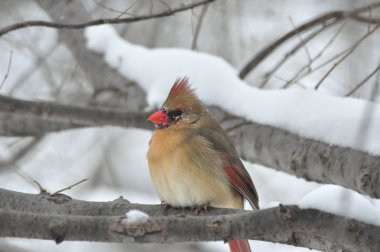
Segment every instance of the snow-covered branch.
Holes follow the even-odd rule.
[[[136,243],[165,243],[195,241],[210,241],[248,238],[289,244],[327,251],[375,251],[380,244],[380,239],[378,235],[380,228],[373,225],[312,209],[301,209],[296,206],[281,206],[254,212],[228,209],[210,209],[207,214],[200,216],[193,216],[191,209],[171,209],[165,216],[160,205],[143,205],[133,204],[121,198],[111,202],[89,202],[72,199],[64,195],[50,195],[45,193],[36,195],[20,193],[0,189],[0,237],[15,237],[49,239],[59,242],[74,240]],[[147,213],[150,217],[147,221],[125,225],[122,221],[127,211],[134,209]]]
[[[326,143],[317,140],[309,139],[279,128],[247,121],[241,118],[237,117],[217,108],[213,110],[214,113],[236,145],[239,154],[243,159],[254,162],[301,177],[307,180],[315,181],[327,184],[334,184],[349,188],[376,198],[380,198],[380,172],[379,168],[380,164],[380,156],[371,154],[353,149]]]
[[[380,172],[378,168],[380,164],[380,157],[352,149],[324,143],[319,141],[304,138],[281,129],[248,121],[228,113],[219,108],[209,107],[212,112],[222,124],[235,143],[239,153],[246,160],[262,164],[306,179],[323,183],[330,183],[340,185],[377,198],[380,198],[380,188],[376,185],[380,184]],[[0,96],[0,130],[0,134],[4,136],[24,136],[28,135],[37,136],[45,133],[83,127],[95,127],[109,125],[124,127],[133,127],[147,129],[151,128],[146,120],[148,114],[140,112],[127,112],[110,109],[105,109],[65,105],[52,102],[39,102],[26,101]]]

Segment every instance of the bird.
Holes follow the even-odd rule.
[[[207,206],[225,208],[244,209],[244,198],[248,201],[254,210],[259,209],[257,192],[250,176],[239,157],[234,145],[220,125],[203,104],[190,86],[188,77],[182,77],[175,81],[165,101],[160,109],[149,116],[148,120],[155,126],[149,144],[147,158],[151,179],[161,201],[164,206],[179,207],[193,207],[197,213],[201,209],[207,210]],[[229,240],[230,252],[251,252],[248,240]]]

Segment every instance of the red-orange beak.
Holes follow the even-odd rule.
[[[169,119],[167,113],[163,110],[161,110],[154,113],[148,117],[148,120],[152,122],[157,126],[160,127],[164,127],[168,125],[169,123]]]

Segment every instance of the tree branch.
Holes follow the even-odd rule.
[[[380,244],[379,227],[358,221],[312,209],[300,209],[296,206],[282,206],[253,212],[229,209],[211,209],[205,216],[192,216],[191,209],[171,209],[169,215],[163,217],[161,205],[143,205],[133,204],[121,199],[110,202],[90,202],[75,200],[64,195],[32,194],[19,193],[0,189],[0,237],[14,237],[47,239],[54,240],[58,243],[63,241],[76,240],[137,243],[163,243],[197,241],[208,241],[238,239],[248,238],[289,244],[327,251],[375,251]],[[127,225],[120,223],[125,213],[132,209],[136,209],[146,212],[150,217],[147,222]],[[336,233],[337,228],[342,232]]]
[[[212,2],[216,0],[204,0],[202,1],[197,1],[190,4],[175,8],[169,9],[165,11],[153,14],[137,16],[133,17],[122,18],[104,19],[99,19],[77,24],[59,23],[54,22],[37,20],[35,21],[27,21],[10,25],[0,29],[0,37],[10,32],[21,29],[29,27],[37,27],[39,26],[47,28],[66,29],[82,29],[86,27],[97,25],[106,24],[122,24],[128,23],[151,19],[165,17],[175,14],[175,13],[185,11]]]
[[[229,135],[234,142],[241,157],[246,160],[262,164],[306,179],[323,183],[331,183],[355,190],[373,197],[380,198],[380,172],[378,168],[380,164],[380,156],[374,156],[364,152],[352,149],[329,144],[305,138],[281,129],[248,121],[228,113],[219,108],[209,107],[211,111],[226,130]],[[109,109],[92,108],[59,104],[52,102],[38,102],[26,101],[0,96],[0,135],[13,136],[40,135],[45,133],[83,127],[95,127],[109,125],[124,127],[134,127],[146,129],[151,129],[146,120],[149,113],[127,112]]]
[[[149,128],[146,120],[147,114],[140,112],[127,112],[109,109],[83,107],[59,104],[54,102],[47,102],[37,101],[37,102],[21,100],[0,95],[0,135],[5,136],[38,136],[45,133],[83,127],[110,125],[125,127],[134,127],[147,129]]]
[[[364,7],[356,9],[352,11],[336,11],[330,12],[319,17],[313,19],[301,25],[289,32],[284,35],[261,50],[257,53],[254,56],[242,69],[239,74],[239,78],[243,79],[260,63],[276,49],[285,42],[291,38],[309,30],[315,27],[320,25],[327,26],[331,26],[332,24],[336,24],[344,20],[349,19],[360,22],[374,24],[379,24],[380,20],[378,19],[366,18],[358,15],[363,12],[380,7],[380,2],[376,2]]]

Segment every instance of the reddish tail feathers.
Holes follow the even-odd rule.
[[[249,240],[231,240],[230,242],[229,240],[229,244],[230,250],[232,252],[251,252],[250,247],[248,241]]]

